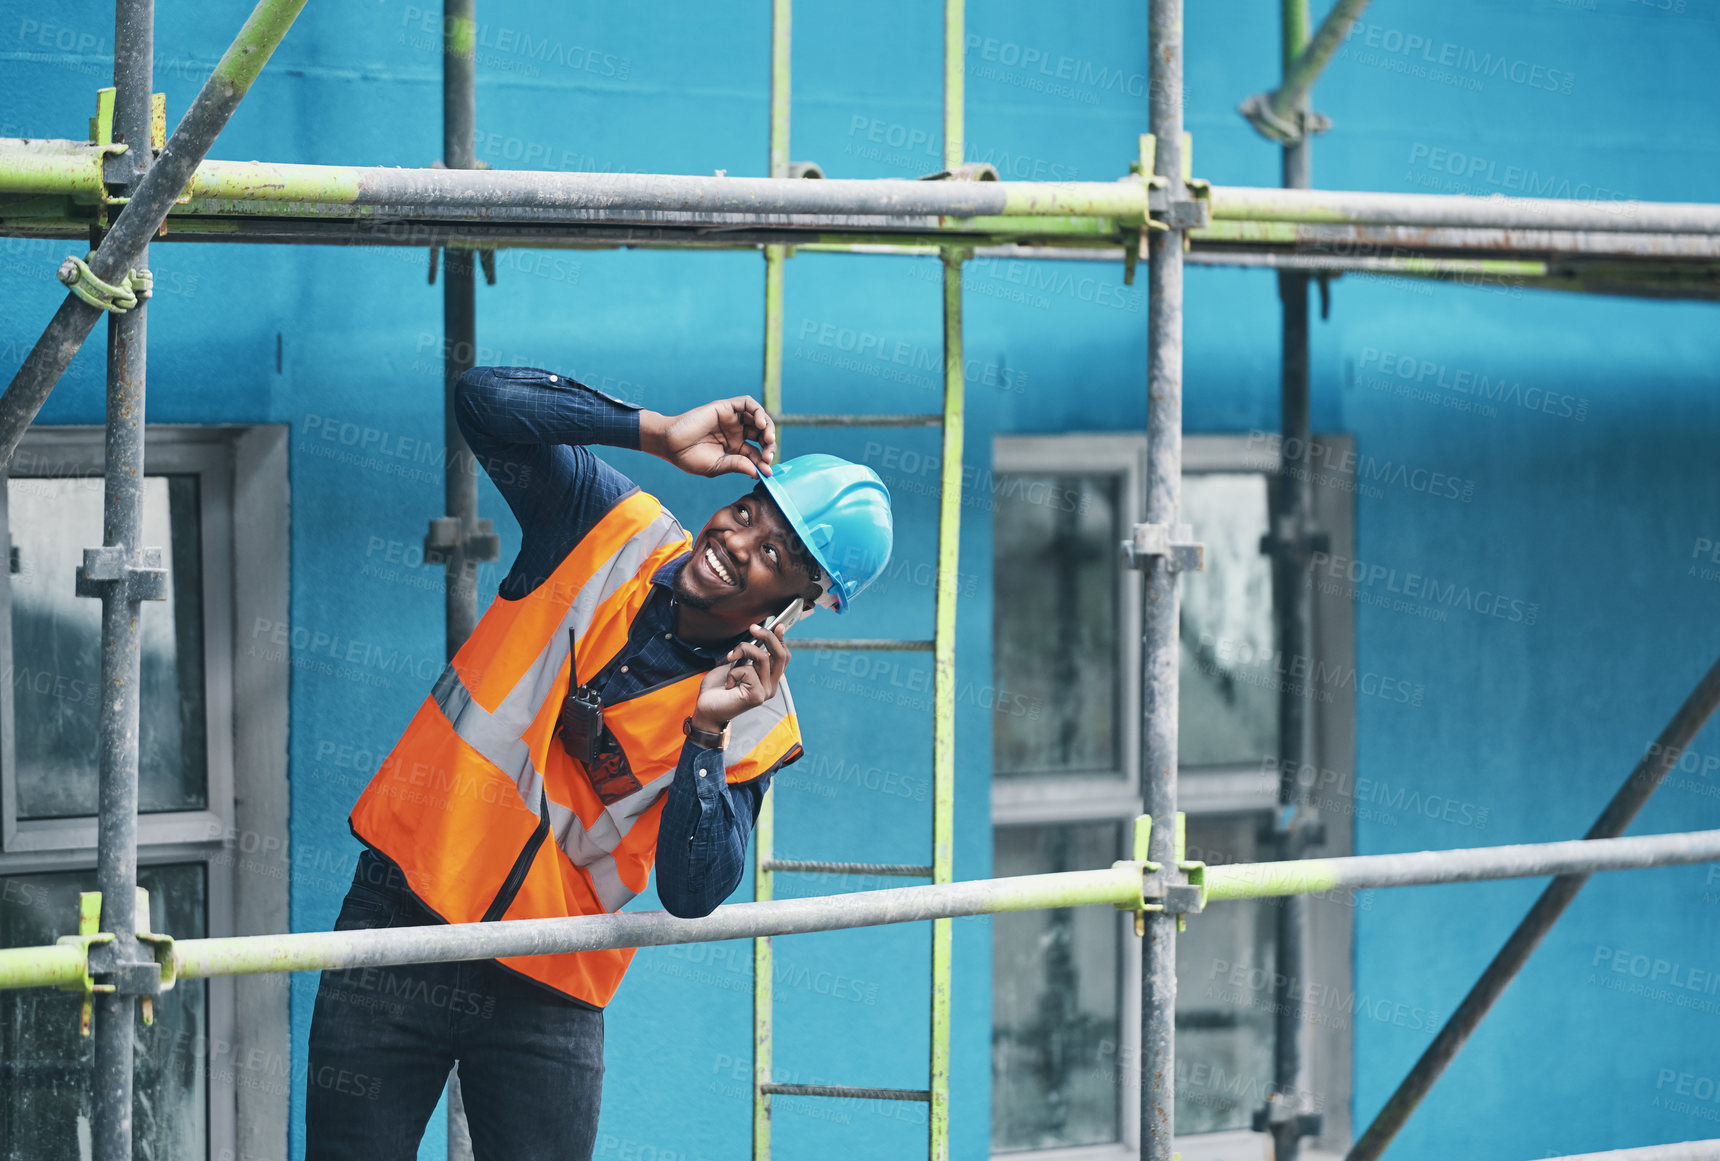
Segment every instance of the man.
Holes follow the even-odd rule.
[[[335,930],[600,914],[617,910],[644,888],[654,863],[663,906],[680,917],[707,915],[739,885],[752,825],[773,772],[801,756],[799,728],[783,673],[791,657],[780,628],[766,632],[760,623],[801,601],[840,611],[885,568],[893,541],[889,495],[872,470],[829,456],[806,456],[777,465],[773,420],[752,398],[717,400],[673,418],[628,406],[557,374],[526,368],[477,368],[460,379],[455,401],[461,430],[521,524],[523,545],[497,596],[351,812],[351,829],[366,846]],[[457,1061],[476,1159],[590,1158],[596,1134],[602,1075],[603,1012],[634,953],[629,950],[324,973],[312,1017],[306,1116],[307,1161],[412,1159],[451,1066]],[[646,450],[695,475],[741,474],[759,482],[690,538],[663,506],[590,452],[590,444]]]

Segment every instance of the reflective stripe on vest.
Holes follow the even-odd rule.
[[[644,889],[654,857],[660,807],[684,743],[680,723],[692,712],[703,673],[696,673],[604,708],[605,726],[620,747],[641,789],[605,806],[582,766],[567,755],[553,729],[572,673],[588,681],[623,648],[657,570],[689,549],[691,539],[653,497],[637,491],[616,505],[533,592],[516,601],[494,600],[352,812],[353,832],[401,866],[414,890],[438,915],[451,922],[476,922],[497,902],[506,902],[505,918],[541,918],[615,911]],[[729,782],[747,781],[798,755],[800,741],[792,699],[785,680],[770,700],[735,719],[724,763]],[[608,1002],[632,952],[592,952],[503,962],[571,995],[601,1005]],[[544,843],[527,866],[514,871],[546,801],[552,844]],[[511,901],[497,899],[512,871],[519,886]]]

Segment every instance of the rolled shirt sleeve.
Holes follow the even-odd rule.
[[[638,450],[640,409],[555,372],[527,367],[476,367],[462,375],[455,390],[455,415],[463,437],[517,519],[521,530],[521,552],[498,590],[505,599],[519,599],[540,584],[574,545],[591,530],[618,501],[635,488],[631,480],[591,452],[591,444]]]
[[[707,916],[732,894],[744,876],[748,842],[773,771],[743,783],[727,783],[722,750],[703,749],[688,741],[683,748],[661,815],[656,857],[657,889],[665,910],[681,918]]]

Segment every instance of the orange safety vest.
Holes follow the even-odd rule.
[[[622,649],[658,569],[690,549],[692,539],[654,497],[636,490],[616,504],[570,551],[546,581],[520,600],[494,600],[358,801],[349,820],[355,836],[400,867],[415,894],[445,922],[584,916],[616,911],[644,889],[654,860],[663,800],[684,744],[682,721],[694,711],[702,673],[696,673],[603,708],[604,724],[626,757],[625,769],[602,771],[596,781],[554,736],[572,662],[579,683],[588,682]],[[800,755],[800,733],[785,680],[771,699],[735,718],[724,758],[728,783],[747,782]],[[568,995],[601,1007],[613,996],[636,948],[502,959],[503,964]],[[541,808],[547,814],[550,843],[538,834]]]

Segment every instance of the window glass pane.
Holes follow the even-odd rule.
[[[0,991],[0,1157],[7,1161],[80,1161],[89,1151],[93,1039],[79,1035],[80,996],[52,990]],[[155,999],[155,1023],[149,1027],[135,1020],[134,1137],[138,1161],[175,1161],[207,1157],[206,988],[204,981],[189,979]],[[0,879],[0,947],[44,945],[76,929],[77,893],[95,888],[95,871],[15,875]],[[186,865],[139,867],[139,883],[150,891],[150,928],[190,939],[207,935],[204,866]]]
[[[996,1152],[1119,1141],[1120,1084],[1119,1080],[1120,918],[1110,907],[1084,907],[997,915],[993,920],[994,953],[993,1110],[992,1145]],[[1112,822],[999,828],[995,832],[995,875],[1008,876],[1109,867],[1120,851],[1121,827]]]
[[[1028,774],[1111,773],[1121,765],[1118,723],[1118,606],[1119,476],[1010,474],[1000,476],[994,522],[994,667],[998,688],[994,725],[994,770],[1001,778]]]
[[[21,819],[88,816],[97,810],[101,601],[74,595],[74,577],[85,547],[101,544],[103,491],[100,477],[13,478],[7,488],[15,571],[11,575],[13,654],[10,681],[14,712],[17,804]],[[197,476],[148,476],[144,483],[143,544],[163,548],[171,582],[168,600],[143,602],[141,609],[140,809],[146,812],[201,809],[207,805],[200,532]]]
[[[1175,1121],[1179,1134],[1250,1128],[1251,1116],[1271,1092],[1275,999],[1271,982],[1275,961],[1274,900],[1227,902],[1204,912],[1177,938],[1176,1087]],[[1271,822],[1266,814],[1188,817],[1187,824],[1187,857],[1212,864],[1256,862],[1260,860],[1259,831]]]
[[[1270,562],[1258,546],[1268,528],[1267,479],[1261,473],[1203,473],[1184,476],[1182,517],[1205,547],[1204,570],[1181,575],[1179,759],[1183,766],[1258,762],[1276,752],[1278,682],[1289,675],[1279,673],[1274,656]]]

